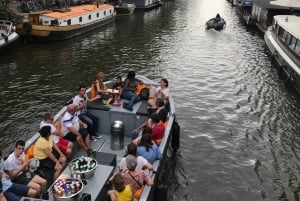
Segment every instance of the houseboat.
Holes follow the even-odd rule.
[[[256,19],[251,16],[251,15],[253,0],[240,0],[238,3],[237,7],[237,11],[240,17],[241,16],[242,18],[246,24],[247,25],[254,25],[256,21]]]
[[[286,76],[288,81],[293,84],[293,85],[300,94],[300,16],[290,15],[278,15],[274,17],[272,26],[268,27],[267,31],[265,32],[264,37],[266,44],[272,56],[279,67],[280,71]]]
[[[272,1],[268,0],[253,0],[253,4],[252,8],[251,17],[255,19],[256,21],[256,26],[261,30],[259,31],[265,32],[270,25],[272,25],[273,17],[273,16],[278,15],[292,15],[298,13],[300,13],[300,8],[294,8],[287,5],[286,6],[280,5],[272,4]]]
[[[125,109],[121,106],[112,106],[110,109],[104,106],[101,101],[97,101],[89,102],[87,108],[88,112],[96,116],[98,120],[99,129],[96,131],[102,138],[91,142],[91,146],[94,151],[92,158],[97,161],[97,165],[92,174],[86,175],[81,175],[80,180],[85,183],[82,188],[82,195],[89,197],[89,201],[109,201],[107,194],[108,188],[107,183],[113,172],[118,171],[117,165],[125,153],[125,149],[126,145],[132,142],[132,130],[133,130],[149,119],[148,104],[148,100],[142,100],[134,105],[132,110]],[[155,181],[153,186],[145,185],[144,189],[139,200],[142,201],[148,201],[155,200],[152,198],[156,196],[156,200],[166,201],[160,197],[157,197],[156,190],[162,177],[164,164],[168,161],[166,159],[171,153],[175,154],[179,146],[179,126],[176,121],[175,110],[175,104],[172,96],[169,96],[168,107],[168,118],[165,124],[165,130],[164,137],[158,146],[163,156],[161,160],[156,160],[153,164],[153,170],[147,171],[147,174]],[[158,83],[143,76],[138,75],[135,77],[143,82],[142,86],[152,89],[158,88]],[[48,200],[85,200],[80,197],[76,197],[68,196],[67,198],[62,195],[59,198],[54,195],[50,184],[49,192],[49,196]],[[26,142],[25,151],[27,153],[40,135],[37,133]],[[72,174],[70,165],[65,168],[59,178],[74,178]],[[54,121],[60,122],[68,107],[64,106],[54,117]],[[75,151],[72,161],[87,155],[84,150]],[[112,88],[114,81],[109,81],[105,83],[108,88]],[[24,197],[20,200],[25,201],[36,200],[36,199]],[[86,96],[91,96],[91,88],[86,91]],[[129,100],[121,99],[121,105]],[[52,180],[47,178],[47,181]],[[151,89],[150,94],[151,97]]]
[[[69,39],[87,32],[109,23],[113,22],[116,14],[113,6],[109,4],[86,4],[70,7],[48,11],[36,11],[30,12],[26,14],[23,13],[23,22],[16,25],[17,31],[21,36],[25,36],[27,40],[46,42],[64,40]]]
[[[15,31],[15,27],[11,21],[4,20],[0,20],[0,52],[12,45],[18,40],[19,36]]]

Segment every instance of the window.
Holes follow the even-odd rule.
[[[297,40],[293,35],[292,38],[293,39],[291,39],[289,47],[293,50],[294,50]]]
[[[285,42],[288,46],[290,44],[291,36],[291,34],[287,32],[287,34]]]
[[[296,53],[299,55],[300,55],[300,40],[297,40],[295,48]]]
[[[90,16],[89,14],[88,19],[91,20],[91,15]]]
[[[71,25],[71,19],[68,19],[67,24],[70,25]]]
[[[99,18],[99,13],[97,13],[97,18]]]
[[[106,16],[106,11],[104,11],[104,16]]]
[[[82,17],[79,17],[79,22],[82,22]]]

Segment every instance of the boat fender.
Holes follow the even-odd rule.
[[[30,32],[32,28],[32,27],[31,23],[28,22],[24,22],[23,24],[23,28],[26,33]]]
[[[5,42],[8,42],[8,36],[6,34],[2,33],[1,32],[1,36],[5,39]]]
[[[180,145],[180,127],[177,121],[175,119],[172,126],[172,131],[171,129],[172,135],[171,146],[174,152],[176,153]]]

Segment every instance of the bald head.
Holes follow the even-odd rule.
[[[77,105],[73,104],[69,104],[67,107],[67,112],[71,113],[69,114],[74,114],[77,110]]]

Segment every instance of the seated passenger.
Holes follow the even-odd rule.
[[[87,153],[88,156],[91,156],[93,151],[91,147],[90,137],[87,128],[87,124],[86,124],[79,119],[75,114],[77,110],[77,106],[74,104],[70,104],[67,106],[67,110],[62,119],[61,124],[61,130],[64,136],[64,139],[66,139],[74,143],[76,140],[80,148],[84,149]],[[81,125],[82,127],[79,126]]]
[[[156,90],[155,94],[154,95],[155,98],[153,98],[148,100],[148,103],[151,107],[156,108],[156,100],[157,98],[161,98],[163,99],[165,104],[167,104],[169,99],[169,95],[168,80],[163,78],[162,80],[161,78],[160,85]]]
[[[53,121],[54,117],[52,113],[45,113],[43,119],[40,124],[40,129],[45,126],[50,126],[51,128],[51,137],[61,151],[63,153],[68,157],[66,158],[70,158],[72,154],[73,144],[72,142],[63,138],[59,136],[58,132],[60,132],[61,131],[57,131]]]
[[[87,103],[90,102],[100,99],[100,96],[98,95],[95,97],[91,99],[89,99],[86,95],[86,87],[82,85],[78,87],[78,93],[73,99],[73,104],[77,105],[78,109],[78,110],[76,113],[80,120],[86,124],[87,124],[87,128],[89,133],[92,140],[96,141],[96,138],[100,139],[102,137],[98,135],[97,136],[96,132],[98,129],[98,118],[87,110]]]
[[[107,87],[104,83],[105,79],[105,74],[103,72],[99,72],[96,77],[96,86],[98,95],[100,95],[104,105],[108,108],[110,109],[113,107],[109,104],[111,104],[113,100],[113,96],[107,92]]]
[[[151,135],[146,133],[142,135],[141,140],[137,148],[137,155],[140,156],[144,157],[146,160],[152,164],[156,161],[154,160],[160,159],[162,158],[162,154],[159,148],[158,148],[156,144],[153,144],[151,137]]]
[[[38,192],[35,190],[31,188],[26,185],[13,183],[9,178],[9,177],[4,171],[4,161],[2,157],[2,153],[0,150],[0,177],[2,186],[1,190],[5,198],[3,201],[7,200],[8,201],[18,201],[22,198],[21,197],[29,196],[27,197],[35,197],[39,196]]]
[[[215,18],[214,17],[215,21],[213,22],[217,23],[221,21],[221,18],[218,12]]]
[[[119,173],[115,173],[117,174],[114,174],[110,180],[111,180],[113,186],[113,190],[109,190],[108,192],[108,196],[109,196],[111,201],[132,201],[134,197],[130,186],[129,184],[125,185],[125,182],[123,176]]]
[[[114,90],[118,90],[119,92],[119,93],[115,95],[115,100],[114,104],[115,106],[119,106],[120,105],[120,101],[122,92],[123,85],[122,82],[122,78],[121,76],[117,76],[116,78],[116,82],[114,83],[113,88]]]
[[[64,155],[53,141],[51,137],[51,127],[49,126],[45,126],[40,129],[40,136],[39,138],[36,142],[34,146],[34,158],[38,159],[40,163],[40,167],[46,168],[47,169],[54,170],[53,180],[55,181],[58,177],[65,166],[66,164],[66,156]]]
[[[15,145],[14,152],[11,153],[5,161],[4,168],[6,172],[9,176],[11,180],[15,183],[27,185],[30,188],[34,189],[37,193],[39,195],[46,190],[47,185],[47,181],[43,178],[37,175],[33,175],[28,169],[28,161],[25,160],[25,152],[24,154],[25,142],[22,140],[18,140]]]
[[[126,161],[126,157],[129,155],[135,156],[137,159],[137,165],[135,170],[141,170],[148,169],[152,169],[152,164],[149,163],[146,159],[141,156],[137,156],[137,146],[133,143],[131,143],[127,145],[127,152],[125,156],[120,161],[118,166],[120,171],[125,170],[127,167]]]
[[[147,175],[145,171],[141,170],[135,170],[137,165],[137,161],[136,157],[132,156],[133,155],[128,155],[126,158],[127,169],[123,170],[121,173],[122,177],[123,176],[125,183],[125,184],[129,184],[136,200],[139,200],[141,194],[139,194],[137,193],[139,189],[143,188],[144,184],[151,186],[154,184],[153,180]]]
[[[135,72],[133,71],[129,71],[126,80],[125,78],[125,83],[123,88],[122,97],[125,99],[129,100],[129,103],[124,103],[123,107],[131,111],[133,110],[133,105],[141,100],[141,98],[135,93],[136,91],[137,86],[137,82],[140,82],[141,84],[141,80],[136,79],[135,76]]]
[[[161,141],[164,136],[165,128],[164,124],[159,118],[158,114],[154,113],[151,116],[152,123],[153,125],[152,124],[151,136],[152,140],[158,145],[159,145]]]

